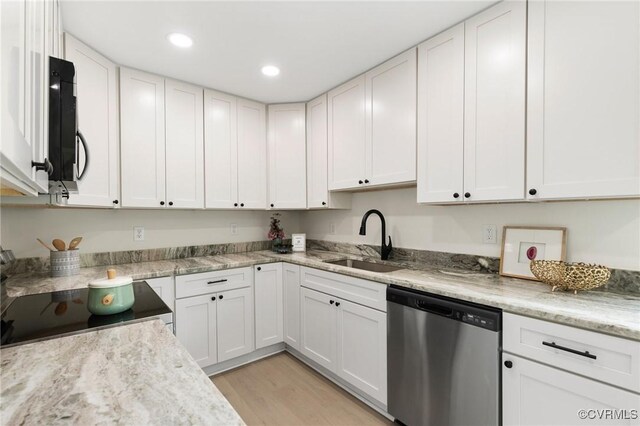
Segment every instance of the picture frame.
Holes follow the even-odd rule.
[[[510,226],[504,226],[503,231],[499,275],[538,281],[530,269],[530,261],[535,259],[542,260],[559,260],[564,261],[566,256],[566,250],[567,228],[563,227]]]

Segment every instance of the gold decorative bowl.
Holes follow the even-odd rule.
[[[611,275],[611,271],[606,267],[601,265],[581,263],[567,263],[563,261],[541,260],[532,260],[530,264],[531,271],[536,278],[541,281],[552,286],[552,291],[559,290],[565,290],[573,291],[576,295],[578,290],[589,290],[600,287],[607,283]]]

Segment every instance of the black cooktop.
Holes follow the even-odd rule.
[[[88,288],[22,296],[15,299],[2,315],[0,347],[5,347],[72,334],[97,328],[111,327],[126,322],[139,320],[171,314],[171,310],[145,281],[133,282],[135,302],[132,308],[119,314],[109,315],[93,315],[87,310]],[[172,321],[166,317],[163,317],[166,323]]]

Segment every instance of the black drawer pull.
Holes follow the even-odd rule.
[[[582,352],[577,350],[558,345],[554,342],[547,342],[543,341],[542,344],[553,348],[565,351],[592,359],[597,359],[596,355],[591,354],[587,351]]]
[[[221,280],[209,281],[206,283],[209,284],[207,285],[220,283],[227,282],[227,279],[219,279]]]

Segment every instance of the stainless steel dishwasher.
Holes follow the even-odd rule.
[[[500,396],[501,310],[417,291],[391,286],[387,291],[388,335],[387,339],[388,363],[388,412],[400,422],[409,426],[434,425],[500,425]]]

